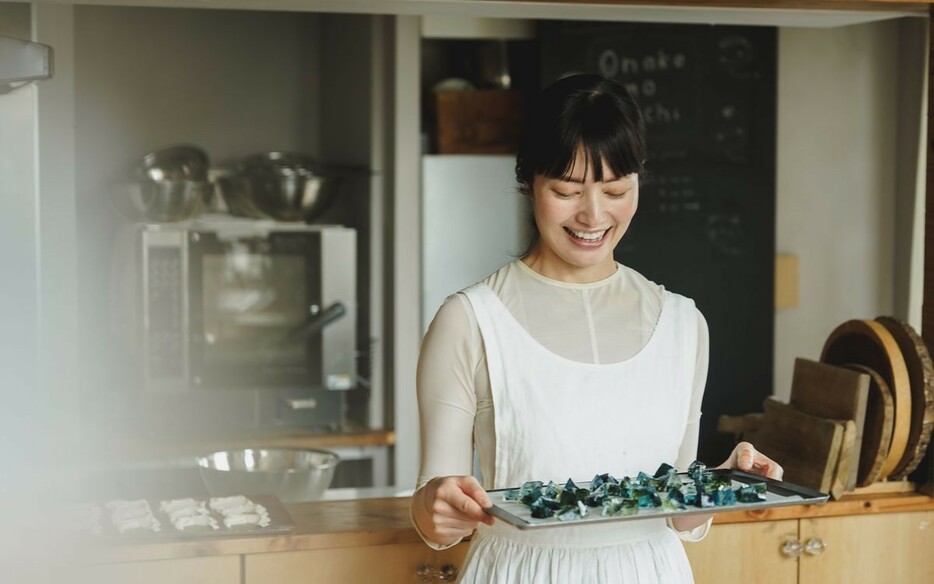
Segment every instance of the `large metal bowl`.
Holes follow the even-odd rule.
[[[236,174],[223,174],[214,179],[218,200],[222,201],[227,211],[230,215],[255,219],[269,219],[274,218],[261,210],[254,204],[249,184],[240,176]]]
[[[274,494],[282,501],[293,502],[319,499],[331,483],[339,458],[335,453],[321,450],[280,448],[257,448],[219,451],[197,458],[202,479],[211,496]]]
[[[218,189],[231,214],[254,218],[268,218],[283,221],[312,221],[324,213],[337,197],[345,178],[359,174],[361,169],[320,165],[307,156],[295,153],[273,151],[247,157],[237,166],[237,171],[217,181]]]

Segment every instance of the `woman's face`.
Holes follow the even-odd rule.
[[[616,178],[607,165],[603,162],[603,181],[595,181],[592,167],[585,168],[585,158],[582,150],[578,150],[570,177],[565,180],[536,175],[532,189],[535,221],[540,235],[538,244],[526,262],[548,277],[570,281],[586,282],[602,279],[615,272],[614,249],[627,230],[638,206],[638,177],[636,173]]]

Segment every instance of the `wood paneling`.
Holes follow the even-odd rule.
[[[800,541],[804,544],[813,539],[825,542],[828,547],[818,555],[803,554],[800,561],[800,584],[824,584],[830,582],[875,583],[881,582],[902,583],[934,583],[934,512],[890,514],[873,516],[853,516],[800,521]]]
[[[90,584],[162,584],[170,582],[174,584],[241,584],[240,556],[219,556],[217,557],[187,558],[182,559],[108,564],[79,567],[73,575],[78,582]]]
[[[442,582],[437,577],[427,580],[420,579],[418,573],[419,567],[437,574],[446,564],[460,570],[469,547],[465,543],[440,552],[434,551],[421,543],[386,546],[378,546],[250,555],[245,557],[244,572],[244,584],[310,584],[338,582],[348,584],[378,582],[397,583]]]
[[[798,577],[797,559],[783,556],[780,548],[788,541],[798,540],[798,520],[786,520],[744,524],[720,525],[712,527],[706,538],[698,543],[685,543],[685,549],[693,570],[695,582],[699,584],[732,582],[754,584],[794,584]]]

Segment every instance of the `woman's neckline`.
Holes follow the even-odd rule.
[[[579,290],[596,288],[604,286],[608,284],[619,277],[622,272],[622,265],[617,262],[614,262],[616,269],[612,274],[600,280],[584,283],[568,282],[551,278],[541,274],[526,264],[520,259],[516,259],[513,263],[518,264],[519,270],[532,278],[546,284],[559,287]]]
[[[657,319],[648,339],[636,353],[623,360],[606,363],[590,363],[569,358],[555,352],[536,339],[506,306],[494,290],[485,282],[480,282],[478,285],[486,290],[496,307],[505,317],[499,321],[510,323],[533,349],[548,357],[560,362],[587,369],[598,370],[608,370],[614,368],[620,368],[629,366],[647,353],[659,335],[659,331],[669,312],[667,295],[663,297],[661,308]],[[575,287],[587,286],[591,287],[606,282],[621,272],[622,266],[618,264],[618,268],[616,274],[597,283],[583,284],[569,284]],[[525,269],[535,274],[534,270],[523,265]],[[567,285],[563,282],[554,281],[557,285]],[[538,277],[547,280],[544,276],[538,275]]]

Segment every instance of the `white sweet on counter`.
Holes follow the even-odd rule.
[[[220,497],[210,498],[209,507],[223,517],[223,523],[228,528],[239,525],[256,525],[260,527],[265,527],[271,524],[271,520],[265,507],[252,501],[243,495],[228,497]]]
[[[237,496],[221,497],[212,497],[209,502],[209,507],[213,510],[222,514],[225,509],[243,505],[251,502],[249,499],[242,495],[235,495]]]
[[[219,528],[218,522],[212,517],[204,501],[198,501],[194,499],[188,498],[187,499],[165,500],[160,503],[160,511],[168,515],[171,522],[177,530],[181,531],[188,527],[200,526],[201,527],[209,527],[215,530]]]
[[[212,517],[208,515],[197,514],[197,515],[180,516],[172,520],[173,525],[179,530],[181,531],[188,527],[196,526],[209,527],[215,530],[219,529],[218,522]]]
[[[134,529],[146,529],[155,532],[161,531],[161,524],[155,517],[149,504],[145,499],[133,500],[135,501],[113,500],[108,502],[104,505],[111,513],[111,522],[119,533]]]

